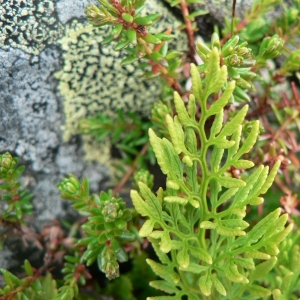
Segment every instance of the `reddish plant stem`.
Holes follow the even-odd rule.
[[[162,76],[170,85],[174,90],[175,91],[177,91],[181,96],[183,95],[183,91],[181,86],[180,85],[177,81],[177,80],[168,76],[166,68],[163,66],[159,65],[159,68]]]
[[[300,110],[300,102],[298,97],[298,93],[294,82],[292,82],[292,89],[294,98],[288,105],[283,101],[277,105],[276,104],[276,108],[280,110],[288,106],[290,107],[294,107],[299,110]],[[259,107],[255,110],[247,114],[247,119],[250,119],[256,116],[264,115],[272,111],[272,109],[270,106],[266,106],[266,101],[264,101],[263,105],[259,105]]]
[[[244,20],[242,21],[236,26],[236,30],[235,32],[237,35],[239,31],[240,32],[249,22],[250,21]],[[223,45],[224,45],[226,41],[230,39],[231,35],[231,32],[229,33],[224,37],[222,38],[221,43]]]
[[[189,14],[188,5],[187,5],[185,0],[181,0],[181,5],[182,15],[183,15],[186,26],[186,31],[188,36],[189,44],[189,56],[192,61],[192,62],[196,63],[195,56],[196,51],[195,50],[195,42],[193,29],[191,20],[188,19]]]
[[[298,93],[295,82],[291,82],[292,89],[296,104],[299,105],[300,105],[300,100],[298,94]]]
[[[285,121],[276,131],[276,132],[272,139],[274,141],[278,139],[281,134],[293,120],[295,120],[298,115],[298,113],[295,113],[297,114],[291,116],[287,119]]]
[[[113,190],[113,195],[116,195],[122,188],[130,178],[131,176],[134,172],[137,166],[139,158],[144,155],[145,155],[148,149],[149,145],[149,143],[146,143],[143,147],[140,152],[136,157],[133,163],[130,168],[126,173],[122,179],[118,184]]]
[[[231,36],[235,35],[234,34],[234,22],[235,14],[236,0],[233,0],[232,10],[232,14],[231,27]]]
[[[134,29],[137,33],[137,42],[145,45],[145,50],[147,55],[150,56],[153,51],[159,51],[162,46],[163,46],[164,42],[159,45],[155,45],[153,49],[151,49],[150,45],[140,38],[147,35],[146,27],[143,26],[145,30],[142,32],[139,31],[139,28],[136,24],[127,22],[122,19],[122,14],[124,11],[120,5],[118,1],[113,1],[111,0],[111,4],[115,6],[119,13],[119,23],[122,23],[125,28],[130,28]],[[176,79],[169,76],[166,67],[158,63],[153,61],[149,58],[150,63],[152,66],[152,72],[154,73],[159,72],[169,85],[182,96],[183,94],[183,90],[181,86]],[[189,55],[192,61],[195,62],[195,44],[193,30],[191,21],[187,18],[189,14],[188,8],[185,0],[182,0],[181,6],[183,15],[186,23],[187,31],[189,42]],[[150,143],[144,144],[144,146],[139,154],[138,154],[129,170],[127,172],[122,179],[114,189],[113,192],[114,195],[118,193],[130,178],[134,172],[136,168],[138,163],[138,159],[147,152]],[[172,33],[168,29],[165,33]]]

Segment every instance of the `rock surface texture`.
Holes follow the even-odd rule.
[[[34,211],[29,227],[38,232],[43,228],[44,224],[54,219],[61,219],[72,213],[69,203],[60,199],[58,190],[55,185],[60,182],[61,178],[71,173],[81,178],[88,175],[91,185],[91,190],[99,192],[109,172],[107,167],[100,163],[109,161],[110,142],[106,141],[94,148],[90,141],[80,139],[75,125],[81,118],[101,112],[112,116],[117,109],[137,111],[146,114],[150,104],[159,97],[158,82],[150,83],[134,80],[135,67],[129,66],[124,68],[120,66],[121,57],[109,47],[102,47],[99,43],[107,33],[107,28],[97,29],[87,25],[84,10],[87,4],[93,1],[81,0],[0,0],[0,154],[8,151],[14,156],[18,156],[20,164],[26,165],[26,171],[22,177],[24,184],[34,195],[33,201]],[[15,268],[24,259],[14,249],[21,249],[23,243],[8,235],[4,248],[0,253],[0,268]],[[179,24],[176,18],[160,1],[150,1],[149,9],[163,13],[166,17],[167,27],[158,29],[176,28]],[[143,95],[142,101],[138,97],[139,93]],[[0,227],[0,235],[4,232]]]

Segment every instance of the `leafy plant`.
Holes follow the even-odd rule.
[[[246,232],[249,225],[245,220],[247,205],[260,205],[263,201],[260,195],[265,194],[271,185],[281,162],[276,162],[272,170],[268,173],[268,167],[261,166],[255,170],[244,180],[223,175],[229,167],[248,169],[255,165],[250,161],[240,158],[251,150],[258,136],[259,130],[258,122],[254,123],[251,130],[241,146],[242,125],[248,109],[246,105],[227,123],[223,125],[224,109],[235,87],[235,81],[227,82],[227,67],[220,67],[220,55],[217,48],[213,48],[207,60],[206,75],[202,80],[195,65],[191,65],[191,74],[193,84],[187,110],[180,96],[175,93],[174,98],[177,115],[173,118],[167,114],[166,119],[171,140],[159,138],[150,128],[150,141],[162,171],[167,175],[166,190],[160,189],[155,196],[143,182],[139,186],[140,192],[132,191],[131,196],[136,210],[147,219],[138,234],[148,237],[156,250],[162,264],[149,260],[147,261],[153,269],[163,280],[151,282],[151,285],[175,296],[171,296],[167,299],[180,299],[184,294],[190,299],[198,299],[199,295],[217,298],[219,294],[233,299],[244,297],[249,293],[255,296],[269,296],[271,291],[254,283],[251,274],[258,264],[254,259],[269,260],[279,253],[278,246],[292,229],[292,223],[286,228],[287,215],[280,216],[280,209],[275,210]],[[217,93],[226,84],[226,88],[218,100],[208,106],[208,96]],[[212,115],[214,120],[209,133],[205,133],[205,124]],[[196,100],[201,108],[201,116],[199,120],[195,119]],[[170,253],[170,258],[165,254]]]
[[[273,21],[266,21],[265,15],[281,1],[255,1],[252,8],[241,22],[234,17],[231,23],[227,20],[221,39],[216,29],[208,43],[194,41],[195,17],[207,13],[202,8],[190,13],[188,5],[203,2],[191,0],[166,1],[171,5],[181,9],[189,47],[185,55],[168,45],[174,37],[169,30],[156,34],[150,34],[151,27],[163,17],[158,13],[146,15],[142,12],[146,5],[146,0],[99,0],[100,6],[88,5],[86,15],[92,26],[112,26],[102,45],[113,42],[115,51],[127,51],[121,65],[134,63],[144,70],[144,79],[160,76],[164,83],[161,99],[153,105],[149,120],[130,112],[119,111],[114,120],[102,114],[80,121],[80,131],[99,140],[109,136],[122,157],[122,162],[129,168],[114,189],[91,194],[88,177],[81,181],[71,173],[57,185],[63,199],[70,201],[81,218],[70,229],[66,238],[61,227],[54,235],[55,243],[47,246],[44,265],[35,270],[27,259],[24,264],[25,277],[20,279],[7,270],[1,269],[5,284],[0,290],[0,299],[99,299],[103,294],[117,299],[190,299],[296,299],[300,298],[299,239],[299,192],[296,188],[299,164],[296,131],[299,120],[300,103],[295,82],[290,84],[292,93],[278,95],[275,89],[287,76],[299,70],[298,49],[289,49],[298,44],[293,34],[299,34],[299,0],[294,0],[295,7],[284,7],[284,14]],[[20,177],[25,167],[17,167],[18,159],[6,153],[0,156],[0,176],[2,180],[3,200],[7,203],[0,220],[5,225],[17,227],[24,222],[24,215],[31,212],[30,194],[21,188]],[[130,192],[134,208],[128,208],[118,193],[132,176],[135,190]],[[164,176],[156,193],[152,192],[156,177],[147,170],[149,162],[158,164]],[[64,259],[62,279],[52,278],[51,271]],[[278,68],[271,68],[272,61],[282,54],[287,57]],[[94,266],[103,273],[109,281],[100,282],[95,274]],[[130,265],[129,270],[121,272],[125,262]],[[274,179],[281,192],[271,186]],[[196,63],[197,54],[202,59],[201,65]]]
[[[6,152],[5,154],[0,155],[0,178],[2,182],[0,188],[2,191],[2,200],[7,202],[8,206],[2,213],[0,217],[0,222],[8,222],[14,224],[19,224],[23,222],[24,215],[32,213],[32,205],[30,202],[32,195],[25,189],[20,189],[22,183],[17,180],[22,174],[26,166],[21,166],[17,167],[18,163],[18,158],[16,157],[13,158],[10,153]]]

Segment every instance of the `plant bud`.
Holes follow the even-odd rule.
[[[106,204],[105,202],[104,208],[102,210],[103,216],[105,217],[105,221],[108,222],[114,221],[117,218],[118,214],[119,205],[117,203],[113,203],[107,202]]]
[[[17,164],[18,159],[17,158],[13,158],[9,152],[7,152],[2,155],[0,155],[0,164],[1,172],[4,172],[10,170],[8,169],[13,169]]]
[[[154,104],[152,109],[151,112],[151,118],[150,116],[151,121],[155,123],[157,125],[162,129],[166,129],[165,118],[166,115],[169,114],[171,115],[172,114],[171,110],[171,106],[169,106],[169,107],[162,102],[160,101],[159,101]]]
[[[267,53],[270,53],[275,51],[276,50],[278,51],[283,47],[284,43],[278,36],[279,35],[274,35],[269,41],[267,48]]]
[[[70,175],[69,178],[64,178],[61,183],[61,184],[58,185],[58,188],[64,193],[72,195],[79,193],[80,189],[80,183],[76,177],[72,175]]]
[[[222,49],[222,53],[223,57],[225,57],[231,54],[232,50],[233,51],[237,44],[239,40],[239,36],[236,35],[236,36],[231,37],[225,44]]]
[[[243,47],[241,48],[237,51],[238,55],[244,57],[244,58],[248,58],[251,54],[251,49],[249,48]]]
[[[116,278],[120,276],[119,273],[119,266],[117,262],[108,262],[105,267],[105,273],[108,279],[110,280]]]
[[[168,188],[174,189],[175,190],[179,190],[180,186],[174,181],[172,180],[167,180],[166,184]]]
[[[105,16],[97,6],[92,4],[88,4],[87,7],[86,11],[85,9],[85,13],[87,17],[87,18],[91,18],[91,19],[99,17],[105,17]]]
[[[219,51],[220,49],[220,42],[218,34],[214,32],[212,35],[211,40],[212,49],[214,47],[216,47]]]
[[[182,160],[182,162],[184,162],[187,166],[192,167],[193,166],[193,162],[191,158],[189,157],[191,156],[184,156]]]
[[[119,277],[119,266],[115,256],[114,251],[112,248],[113,247],[105,247],[102,252],[101,255],[101,265],[99,266],[101,269],[106,275],[106,276],[109,280]]]
[[[101,207],[102,213],[105,219],[105,222],[112,222],[121,217],[122,217],[125,206],[125,205],[121,199],[117,199],[113,197],[113,198],[103,202],[102,203]]]
[[[237,54],[232,54],[234,55],[230,55],[227,60],[228,64],[234,66],[239,66],[240,62],[240,60]]]
[[[85,13],[89,21],[89,22],[95,26],[101,26],[107,23],[107,21],[109,21],[107,17],[97,6],[90,4],[87,6],[87,10],[86,8]]]
[[[134,173],[134,184],[136,189],[138,189],[138,182],[141,182],[145,184],[151,189],[152,189],[154,183],[153,182],[154,178],[152,174],[147,170],[143,169],[140,170]]]

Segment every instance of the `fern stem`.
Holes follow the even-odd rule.
[[[200,208],[201,209],[200,214],[201,212],[199,223],[199,237],[200,243],[203,249],[207,250],[205,239],[205,234],[206,230],[200,228],[200,223],[207,220],[209,213],[206,199],[208,183],[209,183],[208,179],[209,175],[208,167],[206,163],[207,149],[208,148],[207,144],[207,140],[205,130],[205,123],[207,118],[205,117],[206,109],[202,104],[201,106],[202,115],[200,119],[198,129],[199,127],[199,136],[201,145],[199,157],[200,157],[200,165],[202,173],[202,178],[200,188],[200,199],[201,203]]]
[[[194,63],[196,63],[195,58],[195,42],[193,29],[191,20],[188,19],[189,13],[188,6],[185,0],[181,0],[181,7],[182,15],[183,15],[186,27],[186,31],[188,36],[189,44],[189,55],[191,59]]]

